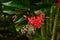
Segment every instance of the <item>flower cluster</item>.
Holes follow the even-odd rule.
[[[42,13],[37,16],[31,17],[32,18],[28,17],[28,23],[33,25],[34,29],[39,28],[42,26],[42,21],[43,23],[45,15],[46,14]]]

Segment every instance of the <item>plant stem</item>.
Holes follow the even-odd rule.
[[[58,7],[57,9],[57,13],[55,17],[54,22],[53,29],[52,36],[51,40],[54,40],[55,33],[56,23],[57,25],[57,20],[59,9]]]
[[[41,35],[43,38],[43,27],[41,27]]]
[[[48,27],[48,17],[46,23],[47,23],[46,26],[46,40],[48,40],[48,32],[49,34],[48,30],[49,32]]]

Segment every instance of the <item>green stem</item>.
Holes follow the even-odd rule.
[[[52,21],[52,15],[53,7],[51,7],[50,12],[50,25],[49,30],[51,33]]]
[[[57,21],[59,9],[58,7],[57,12],[57,13],[55,17],[54,22],[52,34],[52,36],[51,40],[54,40],[55,32]]]
[[[43,28],[41,26],[41,35],[43,38]]]
[[[46,40],[49,40],[48,36],[47,36],[49,32],[48,33],[49,29],[48,31],[48,23],[49,25],[48,21],[48,17],[46,23],[47,23],[46,26]]]
[[[44,37],[44,23],[42,23],[41,32],[41,36]]]

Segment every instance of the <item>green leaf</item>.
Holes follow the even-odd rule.
[[[50,6],[49,8],[43,8],[35,11],[33,12],[37,15],[43,12],[46,12],[50,10]]]
[[[19,33],[20,29],[25,25],[21,25],[17,27],[16,26],[16,31],[18,31]]]
[[[34,11],[34,12],[36,15],[41,13],[43,11],[39,10],[36,10],[38,11]]]
[[[10,4],[14,1],[8,1],[10,2],[3,3],[1,4],[8,6],[12,6]]]
[[[14,14],[14,11],[8,10],[3,10],[4,13],[10,14]]]
[[[20,3],[20,5],[16,4],[11,4],[11,7],[15,7],[21,9],[28,9],[29,7],[21,5]]]
[[[20,23],[25,20],[24,19],[22,16],[21,18],[20,18],[16,21],[14,22],[16,23]]]
[[[5,6],[14,7],[21,9],[27,9],[30,8],[21,4],[12,3],[12,1],[9,2],[3,3],[1,3]]]

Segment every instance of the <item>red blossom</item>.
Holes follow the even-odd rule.
[[[33,25],[34,29],[40,28],[42,25],[42,21],[43,23],[45,15],[46,14],[42,13],[40,14],[37,16],[36,16],[29,18],[28,16],[28,23]]]
[[[60,9],[60,0],[58,0],[57,5]]]

